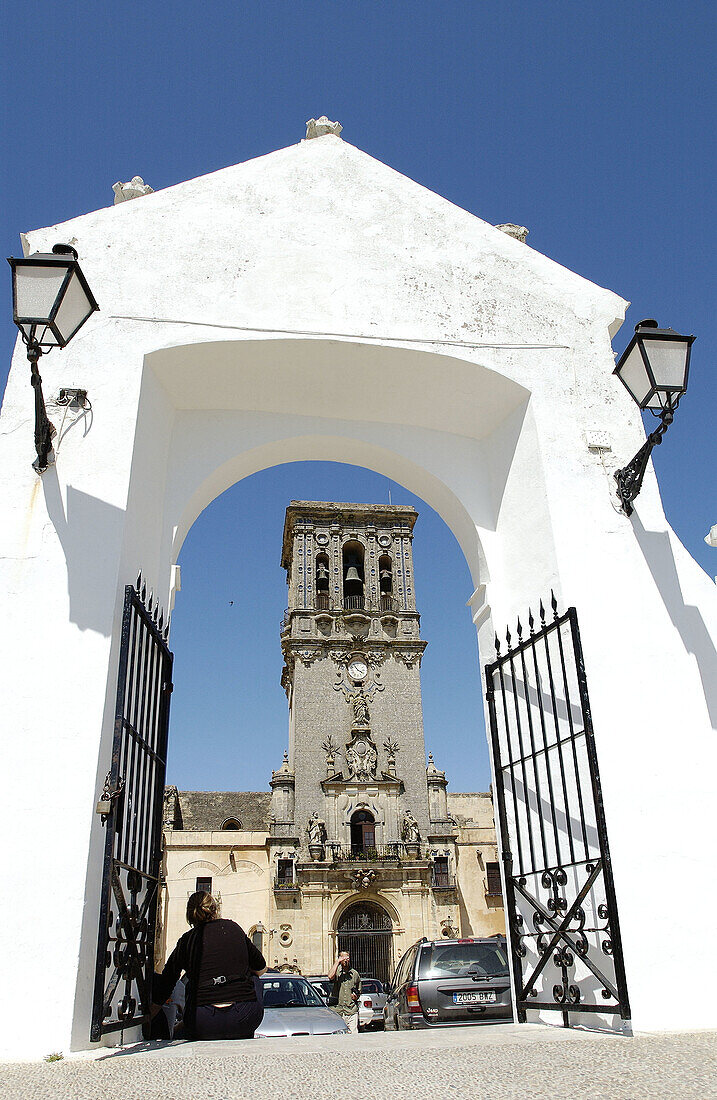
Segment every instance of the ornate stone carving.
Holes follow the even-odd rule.
[[[360,781],[369,781],[375,779],[378,760],[378,755],[370,734],[354,729],[352,741],[346,747],[345,757],[349,772],[351,778]]]
[[[355,727],[368,727],[370,724],[370,713],[366,697],[361,687],[352,699],[352,704],[354,719],[353,723]]]
[[[525,243],[529,231],[526,227],[511,223],[503,223],[495,226],[495,228],[503,232],[507,235],[517,240],[522,243]]]
[[[419,651],[411,649],[403,649],[395,648],[393,651],[395,657],[403,662],[409,669],[413,668],[415,664],[420,662],[421,654]]]
[[[378,877],[378,873],[374,870],[365,869],[363,870],[357,870],[351,873],[348,873],[346,877],[353,883],[356,890],[367,890],[371,888]]]
[[[441,921],[441,936],[452,939],[458,937],[459,933],[457,922],[454,922],[453,918],[448,918]]]
[[[329,651],[329,657],[336,663],[340,665],[347,665],[351,653],[350,649],[333,649]]]
[[[335,757],[341,754],[338,745],[334,740],[330,733],[322,743],[322,748],[326,754],[327,758],[327,775],[333,774],[335,770]]]
[[[296,656],[299,658],[304,666],[308,667],[321,656],[321,650],[318,646],[317,648],[306,648],[295,651]]]
[[[112,189],[114,193],[114,204],[116,204],[149,194],[153,193],[153,188],[145,184],[141,176],[134,176],[130,182],[118,182],[113,185]]]
[[[332,122],[324,115],[317,119],[311,119],[306,122],[306,140],[316,138],[327,134],[331,134],[338,137],[341,133],[343,128],[339,121]]]
[[[373,669],[374,668],[380,667],[386,659],[388,655],[388,649],[373,649],[366,652],[366,659]]]
[[[410,809],[405,811],[402,826],[401,835],[403,843],[408,844],[420,844],[420,833],[418,824],[413,815]]]
[[[307,836],[309,845],[323,845],[326,839],[326,829],[324,821],[320,819],[318,811],[315,811],[309,818],[307,828]]]

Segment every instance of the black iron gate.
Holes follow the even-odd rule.
[[[363,977],[376,978],[387,985],[391,977],[392,945],[392,923],[389,914],[375,903],[366,902],[353,905],[343,914],[338,927],[338,951],[349,951],[352,966]]]
[[[575,608],[559,616],[556,599],[552,596],[552,619],[547,618],[541,601],[538,626],[529,613],[527,637],[519,621],[515,639],[506,631],[507,652],[502,654],[499,639],[495,639],[497,659],[485,667],[504,877],[518,1016],[523,1023],[528,1009],[562,1011],[564,1026],[570,1026],[572,1014],[611,1014],[628,1020],[630,1014],[616,903],[582,650]]]
[[[161,826],[173,657],[166,645],[169,627],[139,577],[136,587],[126,586],[125,593],[111,766],[97,810],[102,813],[106,835],[91,1032],[91,1041],[97,1041],[105,1033],[147,1022],[151,995],[155,926],[161,853]]]

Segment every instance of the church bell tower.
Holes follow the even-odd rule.
[[[294,807],[296,830],[304,853],[323,856],[371,847],[382,853],[389,846],[426,840],[430,829],[419,667],[426,644],[421,638],[413,577],[412,542],[417,513],[412,507],[293,501],[287,509],[283,540],[282,564],[287,572],[289,599],[280,637],[285,663],[282,680],[289,702],[289,765],[295,784]]]

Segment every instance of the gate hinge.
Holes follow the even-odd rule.
[[[102,823],[104,824],[112,808],[112,802],[121,794],[124,787],[124,777],[118,777],[118,784],[115,790],[110,789],[111,772],[107,772],[102,793],[99,800],[96,805],[96,813],[102,815]]]

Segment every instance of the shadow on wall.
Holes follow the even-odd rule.
[[[94,630],[106,636],[111,635],[116,596],[116,585],[108,579],[107,561],[116,551],[118,556],[123,532],[124,514],[123,510],[68,486],[66,512],[63,504],[62,493],[55,468],[51,467],[43,476],[42,483],[48,515],[56,531],[64,553],[67,568],[70,620],[80,628]]]
[[[704,692],[712,728],[717,730],[717,650],[698,608],[684,603],[678,574],[668,534],[660,532],[650,532],[645,529],[636,513],[633,513],[633,527],[646,562],[672,621],[681,638],[686,649],[695,656]]]

